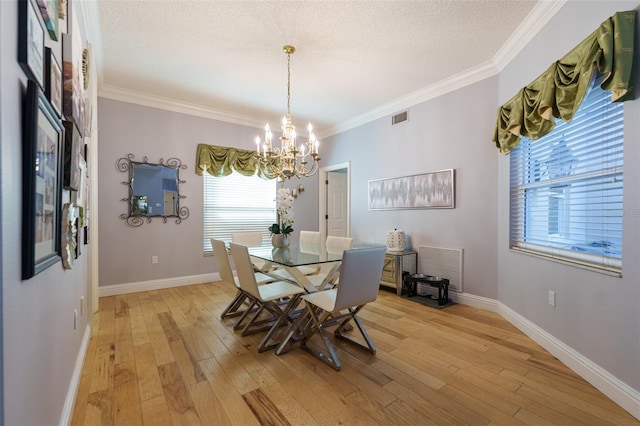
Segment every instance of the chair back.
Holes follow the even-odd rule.
[[[238,285],[233,274],[231,266],[225,244],[223,241],[211,238],[211,242],[213,249],[214,255],[220,276],[223,281],[231,283],[238,287]]]
[[[248,232],[240,232],[232,233],[232,243],[243,245],[249,247],[258,247],[262,245],[262,233],[259,231],[252,231]]]
[[[258,299],[260,296],[253,267],[247,247],[243,245],[232,243],[229,244],[231,253],[235,266],[240,288]]]
[[[346,250],[351,249],[353,244],[353,238],[349,237],[327,236],[326,243],[327,253],[337,253],[339,254]]]
[[[322,236],[321,232],[313,231],[305,231],[300,231],[299,244],[300,251],[304,253],[319,254],[322,252],[321,240]]]
[[[345,250],[343,255],[334,309],[336,311],[365,304],[376,300],[378,293],[386,251],[386,247],[365,248],[350,250]]]

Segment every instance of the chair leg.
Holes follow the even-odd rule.
[[[339,372],[341,368],[341,364],[329,339],[325,332],[323,322],[330,314],[324,312],[322,322],[310,304],[307,304],[308,312],[312,319],[314,324],[314,326],[310,332],[303,338],[300,344],[302,348],[306,350],[319,359]],[[328,354],[328,356],[323,352],[311,347],[307,344],[309,340],[316,331],[320,335]]]
[[[247,298],[246,292],[238,291],[235,297],[221,314],[221,319],[233,316],[241,315],[243,312],[238,310],[242,305]]]
[[[343,321],[339,325],[334,332],[334,336],[343,340],[348,341],[362,347],[363,348],[374,354],[376,353],[376,349],[368,334],[365,329],[356,313],[365,305],[361,305],[354,309],[353,308],[349,308],[350,315]],[[343,330],[345,330],[348,324],[352,320],[355,322],[363,337],[366,344],[366,346],[360,342],[347,335],[343,334]]]
[[[254,308],[258,305],[257,301],[251,298],[249,298],[250,302],[251,302],[248,308],[244,312],[236,324],[233,325],[234,330],[238,330],[244,327],[243,323],[245,320],[249,315],[250,314],[255,311]]]
[[[290,315],[298,304],[299,299],[299,295],[295,295],[290,298],[288,303],[282,308],[276,303],[273,304],[273,311],[278,317],[269,330],[258,347],[258,352],[262,352],[279,346],[281,342],[277,341],[273,343],[269,343],[280,327],[286,325],[287,321],[293,322]]]

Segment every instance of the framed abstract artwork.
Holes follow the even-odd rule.
[[[36,81],[40,87],[44,87],[44,30],[41,25],[36,9],[30,0],[18,1],[19,13],[18,62],[23,70],[30,80]]]
[[[417,209],[432,209],[455,208],[455,169],[447,169],[434,172],[402,177],[374,180],[368,181],[368,190],[369,210]]]
[[[28,279],[61,260],[60,238],[61,234],[61,182],[62,178],[61,149],[63,130],[61,123],[40,87],[32,80],[28,81],[26,108],[24,123],[23,174],[23,236],[22,259],[22,279]]]

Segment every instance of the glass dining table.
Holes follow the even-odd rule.
[[[286,271],[289,280],[294,282],[304,288],[307,293],[312,293],[320,289],[324,288],[339,267],[342,259],[343,250],[332,251],[328,251],[324,245],[300,243],[293,240],[287,248],[275,248],[270,245],[264,246],[248,247],[249,255],[266,262]],[[323,281],[312,280],[300,270],[300,266],[318,266],[318,275],[323,276]]]

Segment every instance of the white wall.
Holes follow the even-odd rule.
[[[509,307],[634,389],[640,392],[640,261],[640,154],[640,120],[640,100],[624,103],[625,116],[624,145],[625,166],[624,171],[623,265],[623,278],[616,278],[509,251],[509,157],[496,154],[499,159],[498,200],[499,300]],[[570,0],[500,75],[499,88],[499,103],[505,102],[520,88],[527,84],[596,29],[600,23],[616,12],[638,8],[639,1],[584,2]],[[554,308],[547,305],[548,290],[556,291],[558,305]],[[636,40],[636,71],[639,44]]]
[[[491,141],[497,102],[497,78],[493,77],[409,109],[409,121],[393,126],[389,116],[337,135],[324,141],[323,163],[329,165],[351,161],[351,234],[357,241],[385,243],[387,231],[396,228],[403,229],[414,249],[421,245],[458,248],[464,248],[464,292],[497,299],[497,203],[496,182],[498,177],[497,158]],[[456,209],[433,209],[374,211],[368,209],[368,180],[396,177],[425,173],[450,168],[456,171]]]
[[[100,165],[99,176],[100,233],[99,252],[99,284],[102,290],[110,285],[135,283],[206,274],[217,272],[214,259],[203,255],[203,188],[202,177],[195,174],[196,149],[199,143],[249,149],[255,149],[255,137],[259,129],[108,99],[99,98],[100,143],[99,150]],[[134,161],[142,161],[143,156],[147,156],[149,162],[157,162],[162,158],[178,157],[187,166],[187,170],[180,170],[180,179],[187,181],[179,186],[180,194],[187,197],[180,200],[181,206],[189,207],[189,217],[177,225],[171,218],[165,223],[159,218],[153,218],[151,222],[136,228],[126,226],[120,215],[127,212],[127,204],[121,200],[128,196],[128,187],[121,182],[128,180],[128,174],[116,170],[116,161],[130,153],[135,155]],[[294,229],[317,229],[317,175],[309,179],[287,181],[286,187],[295,187],[302,182],[306,189],[297,199],[294,206],[295,218]],[[159,264],[151,265],[151,256],[158,256]]]
[[[0,136],[2,190],[0,194],[2,202],[2,327],[4,412],[0,422],[9,425],[45,425],[56,424],[69,414],[65,410],[75,366],[87,330],[88,318],[87,310],[78,318],[77,329],[73,329],[74,309],[80,310],[80,298],[87,296],[87,246],[83,246],[83,255],[78,258],[72,270],[64,270],[60,261],[27,281],[21,281],[22,213],[22,109],[27,80],[17,62],[18,1],[0,1],[0,37],[2,44],[0,51],[0,90],[2,101]],[[53,49],[60,64],[62,64],[61,43],[51,41],[45,31],[45,44]],[[63,203],[69,201],[69,191],[63,191]]]

